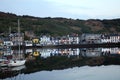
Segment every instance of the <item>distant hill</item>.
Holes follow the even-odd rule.
[[[105,20],[91,19],[88,20],[70,19],[58,17],[59,18],[52,18],[48,17],[44,18],[29,16],[27,15],[19,16],[15,14],[9,13],[0,12],[0,33],[8,33],[9,29],[10,26],[12,31],[13,32],[17,32],[17,19],[20,19],[21,32],[28,31],[32,31],[37,35],[43,34],[60,35],[64,35],[74,33],[79,33],[77,34],[86,33],[120,33],[120,19]]]

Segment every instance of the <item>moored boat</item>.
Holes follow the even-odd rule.
[[[18,58],[14,58],[11,60],[10,61],[8,64],[9,67],[12,67],[24,65],[26,61],[25,59],[21,59],[20,54],[20,40],[19,42],[20,34],[20,27],[19,18],[18,21],[18,36],[17,34],[18,38],[18,47],[19,45],[17,56],[18,54]]]
[[[4,67],[8,66],[9,61],[5,59],[0,59],[0,67]]]

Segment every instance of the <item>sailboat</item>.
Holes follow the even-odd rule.
[[[13,67],[20,66],[24,65],[26,61],[25,59],[19,59],[21,58],[17,59],[14,59],[10,60],[10,62],[8,64],[9,67]],[[18,18],[18,38],[20,37],[20,23]],[[18,45],[19,49],[18,53],[18,57],[20,57],[20,40],[18,39]]]

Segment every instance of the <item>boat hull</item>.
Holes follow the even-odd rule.
[[[26,60],[18,60],[14,61],[9,61],[11,62],[7,65],[10,67],[20,66],[25,64]]]

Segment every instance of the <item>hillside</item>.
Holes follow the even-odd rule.
[[[0,12],[0,33],[8,33],[9,29],[10,26],[12,31],[13,32],[17,32],[17,19],[20,19],[21,32],[27,31],[31,31],[31,30],[36,34],[38,35],[43,34],[60,35],[64,35],[74,33],[80,33],[78,34],[85,33],[119,33],[120,31],[120,19],[104,20],[97,20],[91,19],[87,20],[83,20],[75,19],[77,20],[72,19],[60,18],[49,18],[51,17],[42,18],[30,16],[25,15],[21,16],[18,16],[14,14],[8,13]]]

